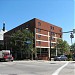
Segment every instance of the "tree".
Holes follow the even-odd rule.
[[[58,53],[61,54],[68,53],[70,51],[70,47],[68,43],[66,43],[68,42],[64,40],[64,42],[62,39],[58,39],[57,42]]]
[[[72,51],[75,52],[75,44],[74,42],[71,46]]]
[[[1,51],[4,47],[1,43],[0,45],[0,49]]]
[[[10,42],[10,47],[15,48],[11,50],[15,53],[17,52],[21,54],[20,57],[21,58],[22,58],[22,54],[23,52],[28,54],[29,58],[33,47],[33,33],[32,33],[28,30],[24,29],[26,30],[21,30],[23,31],[19,30],[11,35]]]

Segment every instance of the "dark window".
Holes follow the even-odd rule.
[[[38,26],[41,26],[41,24],[42,23],[38,22]]]
[[[50,26],[50,29],[52,29],[52,26]]]
[[[40,36],[42,35],[38,35],[38,38],[42,37]]]
[[[55,46],[55,44],[53,43],[51,43],[51,46]]]
[[[59,31],[62,32],[62,30]]]
[[[41,32],[41,29],[39,27],[38,32]]]
[[[55,38],[52,38],[53,41],[55,41]]]
[[[56,33],[53,32],[50,34],[54,35]]]
[[[61,38],[62,38],[61,34],[60,37]]]
[[[53,29],[54,31],[54,26]]]
[[[50,32],[50,35],[55,35],[55,32]]]
[[[49,52],[48,51],[47,49],[43,49],[42,48],[41,53],[45,54]]]
[[[53,30],[54,30],[54,27],[50,26],[50,29]]]
[[[42,44],[41,43],[41,41],[38,41],[38,45]]]
[[[21,30],[22,30],[21,26],[20,29]]]
[[[27,28],[30,26],[27,24],[26,27]]]

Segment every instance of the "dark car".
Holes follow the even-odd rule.
[[[54,61],[66,61],[68,58],[64,55],[59,55],[61,56],[56,56],[54,57]]]

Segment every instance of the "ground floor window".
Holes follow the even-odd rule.
[[[47,61],[48,57],[48,49],[46,48],[37,48],[37,57],[40,59],[46,59]]]

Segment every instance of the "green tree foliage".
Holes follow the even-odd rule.
[[[71,46],[71,48],[75,53],[75,44],[74,42]]]
[[[21,53],[22,52],[27,52],[29,55],[31,53],[33,46],[33,40],[34,36],[33,38],[33,33],[32,33],[28,30],[24,29],[26,30],[20,31],[22,30],[19,30],[11,35],[10,42],[10,46],[11,44],[12,49],[14,52],[17,51]],[[22,55],[21,56],[22,58]]]
[[[1,43],[0,45],[0,49],[1,51],[4,47]]]
[[[66,42],[68,41],[63,41],[62,39],[58,39],[57,42],[57,47],[60,54],[68,53],[70,51],[70,47],[68,43]]]

